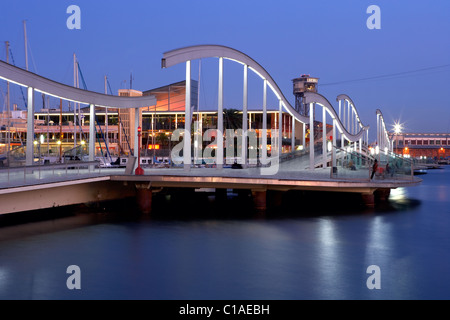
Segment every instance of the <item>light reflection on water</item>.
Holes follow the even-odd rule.
[[[314,209],[295,209],[296,215],[280,211],[282,218],[252,219],[229,219],[121,220],[99,219],[97,215],[87,214],[18,226],[2,228],[0,240],[0,299],[282,299],[450,299],[450,282],[448,272],[450,265],[450,214],[447,201],[449,169],[444,169],[422,176],[425,180],[421,187],[392,190],[390,204],[371,211],[363,210],[346,213],[329,211],[314,214]],[[66,286],[66,267],[74,264],[80,266],[82,273],[82,291],[69,291]],[[371,264],[381,267],[381,290],[370,290],[366,287],[367,269]],[[441,190],[432,196],[427,190]]]

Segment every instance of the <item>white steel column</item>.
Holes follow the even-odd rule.
[[[355,134],[356,134],[356,114],[354,109],[353,108],[352,106],[352,133]]]
[[[185,105],[185,122],[184,139],[183,137],[184,145],[183,149],[184,169],[190,172],[191,166],[191,62],[190,60],[186,62],[186,82]]]
[[[341,104],[342,100],[339,100],[339,119],[343,119],[341,117]]]
[[[378,113],[377,115],[377,138],[376,143],[379,147],[380,133],[380,128],[379,130],[380,124],[380,117]]]
[[[224,132],[223,123],[223,57],[219,57],[219,77],[218,100],[218,128],[217,137],[217,169],[222,169],[223,167],[224,158],[223,137]]]
[[[303,150],[307,151],[306,150],[306,123],[302,123],[302,132],[303,130],[302,135],[303,133],[302,140],[302,144]]]
[[[344,100],[343,109],[343,118],[341,120],[343,121],[341,121],[343,125],[344,128],[346,128],[346,109],[347,111],[346,104],[346,100]]]
[[[369,130],[367,130],[366,133],[366,144],[368,147],[369,143]]]
[[[327,141],[326,136],[327,138],[327,134],[326,129],[327,131],[326,124],[326,110],[323,106],[322,109],[323,110],[322,115],[322,139],[323,143],[322,148],[323,158],[322,156],[323,162],[323,168],[326,168],[327,166]]]
[[[314,170],[314,161],[315,163],[314,156],[314,107],[313,103],[310,103],[310,139],[309,143],[310,155],[310,169],[311,171]]]
[[[96,141],[95,124],[95,106],[92,104],[90,104],[90,119],[89,138],[89,161],[94,161],[95,159],[95,145]]]
[[[242,151],[241,153],[242,157],[242,164],[245,168],[247,165],[248,146],[247,143],[248,120],[248,65],[244,65],[244,70],[243,93],[243,109],[242,132]]]
[[[347,130],[350,134],[351,133],[350,124],[350,117],[351,119],[350,112],[350,104],[351,103],[347,102]]]
[[[262,155],[261,153],[263,163],[265,164],[266,163],[267,153],[267,81],[268,80],[264,79],[263,96],[263,116],[262,131],[261,135],[262,143],[262,151],[261,149]]]
[[[333,131],[332,136],[333,134],[332,145],[332,166],[333,168],[336,167],[336,133],[337,135],[336,126],[336,120],[337,119],[333,118]]]
[[[278,157],[280,158],[282,154],[282,148],[283,130],[284,125],[283,122],[282,104],[282,100],[280,98],[279,103],[279,123],[278,128],[279,126],[278,139]]]
[[[26,166],[31,166],[34,162],[34,88],[28,86],[27,95],[27,113],[28,111],[27,118],[27,134],[26,147],[27,145],[26,152]]]
[[[140,150],[139,149],[139,137],[138,133],[139,121],[139,108],[135,108],[135,116],[133,132],[134,136],[134,155],[137,159],[138,158]],[[136,161],[136,168],[137,166],[138,165]],[[131,133],[131,130],[130,131]]]
[[[294,116],[292,116],[291,121],[291,127],[292,125],[291,134],[291,152],[294,152],[295,150],[295,129],[296,121]]]

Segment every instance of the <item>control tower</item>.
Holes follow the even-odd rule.
[[[303,75],[299,78],[293,79],[293,93],[295,97],[295,108],[300,114],[305,116],[309,116],[309,105],[305,104],[303,100],[304,94],[306,92],[318,92],[318,82],[319,78],[312,77],[309,75]]]

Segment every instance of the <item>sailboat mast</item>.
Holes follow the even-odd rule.
[[[73,133],[74,139],[74,147],[78,146],[77,145],[77,105],[78,104],[74,103],[74,135]],[[76,54],[74,52],[73,56],[74,70],[74,86],[76,89],[77,85],[77,76],[78,70],[76,58]]]
[[[106,106],[105,111],[105,127],[106,143],[107,149],[109,145],[109,141],[108,124],[108,109]],[[107,95],[108,94],[107,89],[107,78],[106,74],[104,78],[105,82],[105,95]]]
[[[27,47],[28,47],[27,43],[28,43],[27,37],[26,20],[24,20],[23,23],[24,34],[24,38],[25,56],[26,69],[27,71],[29,70],[28,59],[28,52]]]
[[[10,129],[10,84],[11,83],[7,82],[7,152],[8,166],[10,166],[9,159],[10,148],[11,144]],[[5,41],[6,47],[6,61],[9,65],[9,41]]]

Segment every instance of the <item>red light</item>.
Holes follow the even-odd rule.
[[[142,129],[139,125],[138,129],[138,133],[141,133],[142,131]]]

